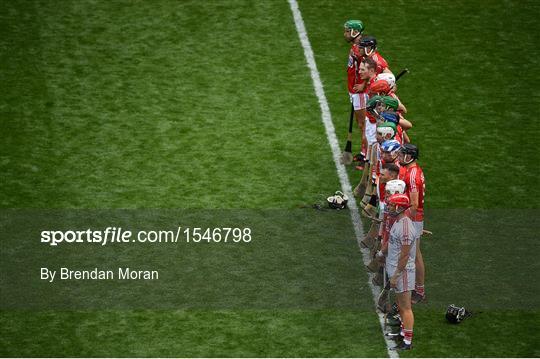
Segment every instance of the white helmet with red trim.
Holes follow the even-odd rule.
[[[394,179],[387,182],[385,188],[386,193],[390,195],[390,196],[396,194],[403,194],[405,191],[406,185],[404,181],[398,179]]]
[[[390,73],[386,73],[384,72],[377,75],[376,80],[376,81],[381,80],[383,80],[387,82],[391,89],[392,88],[393,88],[396,82],[394,74]]]

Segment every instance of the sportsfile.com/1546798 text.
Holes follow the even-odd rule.
[[[249,243],[252,239],[252,230],[248,227],[221,227],[217,228],[185,227],[178,226],[175,230],[139,230],[134,233],[129,230],[125,230],[120,227],[108,227],[102,230],[95,230],[91,229],[81,230],[49,230],[41,231],[40,242],[52,246],[57,246],[60,244],[66,244],[89,243],[103,245],[114,243],[122,244],[129,243],[150,243],[154,244],[159,243]]]

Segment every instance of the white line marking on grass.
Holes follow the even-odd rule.
[[[341,186],[342,192],[346,194],[349,198],[348,204],[353,225],[358,245],[362,254],[364,264],[367,265],[370,261],[370,255],[369,250],[361,247],[360,243],[365,237],[361,220],[355,198],[352,193],[352,188],[345,167],[339,162],[341,152],[333,124],[329,107],[317,67],[306,29],[296,0],[288,0],[294,19],[298,35],[303,48],[306,61],[311,74],[316,95],[321,108],[322,120],[324,124],[327,136],[332,152],[334,161]],[[371,283],[372,275],[368,275],[368,284],[370,287],[375,305],[376,306],[378,294],[378,288]],[[377,311],[384,338],[388,348],[392,347],[393,342],[384,335],[384,316]],[[399,358],[399,355],[394,351],[387,349],[389,357],[394,358]]]

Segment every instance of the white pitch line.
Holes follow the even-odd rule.
[[[355,198],[352,193],[351,185],[344,165],[340,164],[340,158],[341,152],[333,124],[329,107],[317,67],[306,29],[296,0],[288,0],[293,16],[299,38],[303,48],[307,65],[310,70],[312,80],[315,91],[321,110],[322,120],[324,124],[329,144],[331,148],[334,161],[341,186],[342,192],[349,197],[348,205],[358,245],[362,254],[364,264],[367,265],[370,261],[370,254],[368,249],[362,247],[360,243],[365,237],[361,220]],[[397,352],[389,349],[393,343],[390,339],[386,338],[384,331],[384,315],[376,310],[387,347],[388,356],[391,358],[399,358]],[[368,275],[368,284],[370,287],[375,305],[376,306],[379,289],[371,283],[372,275]]]

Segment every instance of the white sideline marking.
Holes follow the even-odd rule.
[[[369,250],[361,247],[360,243],[365,237],[357,204],[353,195],[351,185],[345,167],[339,162],[341,152],[333,124],[329,107],[317,67],[306,29],[296,0],[288,0],[294,19],[298,35],[304,51],[305,58],[309,67],[314,88],[321,109],[322,119],[325,127],[326,133],[332,152],[334,161],[341,186],[341,191],[349,197],[348,205],[358,245],[362,254],[364,264],[367,265],[370,261],[369,254]],[[388,349],[393,346],[393,342],[384,335],[384,316],[376,310],[387,347],[388,356],[391,358],[399,358],[397,352]],[[378,289],[372,284],[371,280],[373,275],[368,275],[368,284],[370,287],[375,305],[376,306],[378,295]]]

